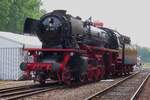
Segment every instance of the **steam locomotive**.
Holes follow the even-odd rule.
[[[22,71],[26,72],[27,77],[31,78],[31,75],[33,80],[38,81],[43,84],[49,79],[56,80],[62,83],[62,82],[69,85],[75,82],[79,82],[84,83],[88,82],[97,81],[105,77],[112,76],[117,76],[124,75],[128,74],[133,71],[133,66],[136,64],[137,52],[135,47],[131,45],[131,41],[129,37],[125,36],[114,30],[102,26],[102,23],[93,23],[90,17],[87,21],[83,21],[79,16],[74,17],[69,14],[67,14],[65,10],[55,10],[52,12],[44,15],[38,20],[30,18],[27,18],[24,25],[24,33],[27,33],[37,35],[42,43],[42,48],[36,49],[26,48],[25,50],[29,56],[33,56],[33,61],[26,61],[21,63],[20,67]]]

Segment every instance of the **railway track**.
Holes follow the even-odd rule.
[[[149,76],[150,76],[149,71],[141,71],[127,77],[113,85],[112,85],[109,87],[92,95],[85,99],[86,100],[136,100],[136,98],[137,98],[145,83]]]
[[[145,81],[143,81],[143,85],[142,83],[138,90],[136,94],[135,93],[135,97],[134,95],[132,100],[150,100],[150,88],[149,90],[150,86],[150,75],[146,77],[148,78],[145,79]]]
[[[46,84],[45,86],[35,85],[24,86],[16,87],[1,89],[0,90],[0,100],[13,100],[29,96],[44,92],[50,91],[58,89],[64,88],[64,86],[56,84],[53,83],[53,85],[51,84]]]
[[[137,99],[139,96],[144,87],[150,76],[150,72],[139,87],[131,98],[130,100],[137,100]]]

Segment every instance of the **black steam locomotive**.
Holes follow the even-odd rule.
[[[40,18],[40,20],[35,20],[28,18],[26,21],[24,29],[25,29],[24,33],[33,33],[37,34],[40,40],[42,41],[44,49],[45,48],[51,48],[55,47],[66,48],[79,48],[78,43],[81,43],[94,46],[103,47],[114,49],[117,49],[119,46],[116,34],[113,30],[106,28],[102,27],[98,28],[93,26],[91,21],[89,20],[83,22],[80,17],[74,17],[68,14],[67,15],[65,10],[56,10],[52,12],[45,15]],[[122,35],[118,34],[119,36],[119,38],[125,38],[128,43],[130,43],[130,38],[126,37],[126,38]]]
[[[34,56],[34,62],[30,63],[26,62],[22,63],[20,67],[24,71],[28,73],[28,78],[32,72],[34,72],[35,78],[33,79],[43,83],[49,78],[63,82],[69,84],[74,80],[77,80],[81,82],[97,80],[101,79],[104,76],[122,74],[126,74],[132,71],[132,67],[136,62],[136,49],[131,45],[131,41],[129,37],[122,35],[116,31],[108,28],[98,26],[91,21],[91,19],[84,21],[79,17],[74,17],[68,14],[67,15],[65,10],[54,10],[54,11],[43,16],[38,20],[27,18],[25,22],[24,29],[24,33],[36,34],[42,43],[42,49],[33,49],[29,48],[24,50],[29,52],[30,56]]]

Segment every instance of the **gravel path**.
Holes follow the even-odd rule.
[[[113,79],[112,81],[111,79],[104,81],[106,80],[102,80],[96,83],[93,83],[77,87],[73,88],[62,89],[60,90],[56,90],[48,92],[47,92],[33,96],[22,99],[23,100],[84,100],[84,99],[92,94],[97,93],[95,92],[100,91],[113,84],[117,82],[123,78],[116,78],[118,79]]]
[[[33,81],[0,81],[0,89],[14,87],[21,86],[30,85],[34,84]]]

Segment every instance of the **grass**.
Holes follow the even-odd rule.
[[[143,67],[148,68],[150,68],[150,63],[144,63]]]

